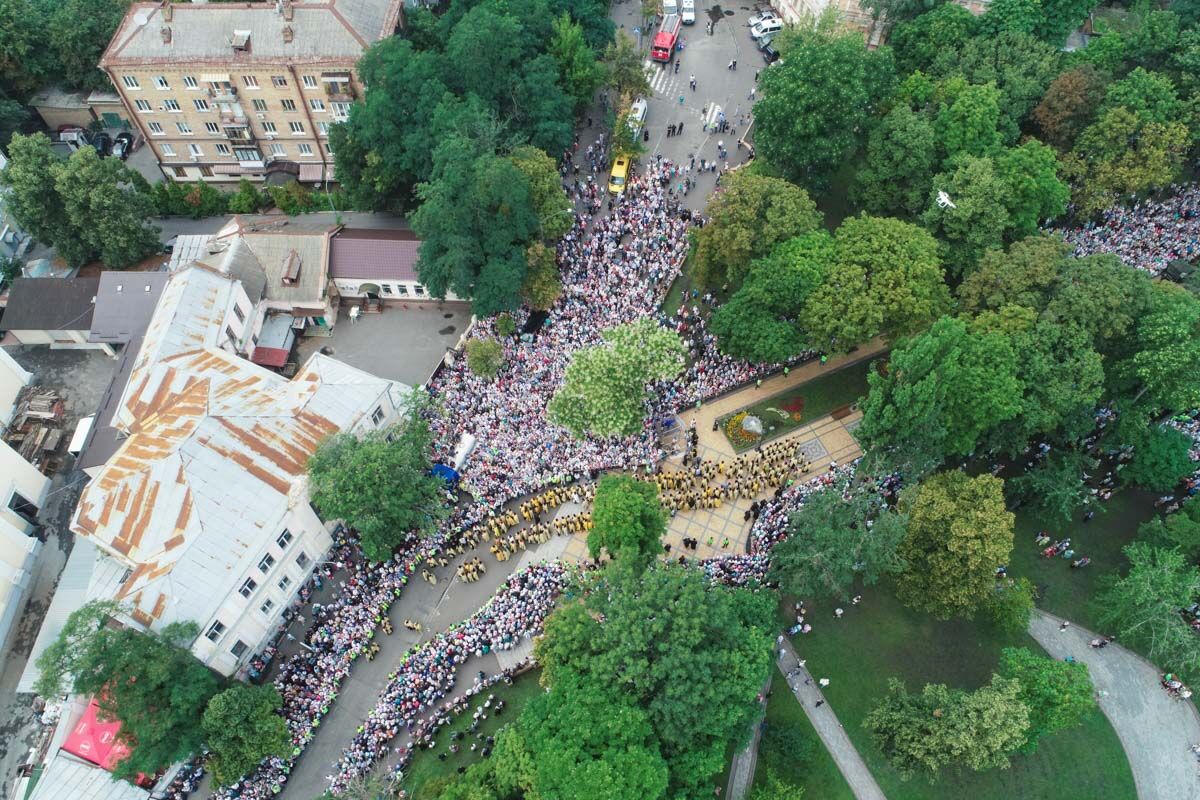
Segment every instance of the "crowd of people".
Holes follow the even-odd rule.
[[[509,650],[536,633],[569,579],[568,569],[557,563],[544,563],[528,567],[510,576],[490,601],[464,622],[451,627],[409,651],[391,675],[376,706],[338,762],[330,782],[330,790],[338,794],[348,782],[367,773],[381,759],[387,757],[392,741],[403,734],[407,742],[397,748],[402,770],[414,748],[428,744],[451,710],[484,687],[489,679],[480,672],[469,690],[447,700],[459,677],[459,670],[468,659],[494,651]]]
[[[1173,260],[1191,261],[1200,256],[1200,185],[1171,185],[1168,195],[1159,200],[1141,200],[1129,206],[1116,206],[1105,211],[1098,222],[1090,221],[1082,227],[1060,229],[1064,239],[1073,247],[1076,257],[1108,252],[1117,255],[1124,263],[1158,276]]]

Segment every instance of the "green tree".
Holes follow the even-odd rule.
[[[933,475],[902,497],[900,510],[909,517],[906,535],[899,547],[899,555],[908,564],[897,580],[897,595],[905,604],[943,619],[958,615],[970,616],[987,599],[995,584],[995,569],[1008,562],[1013,546],[1014,516],[1004,508],[1003,481],[988,474],[971,478],[958,470]]]
[[[936,175],[926,210],[922,218],[926,226],[944,242],[943,248],[947,264],[959,275],[968,274],[986,250],[1000,248],[1012,223],[1008,208],[1008,186],[997,173],[994,161],[990,157],[959,157],[953,171]],[[953,204],[945,206],[939,203],[939,192],[945,192]]]
[[[571,676],[557,681],[548,691],[533,697],[519,719],[515,731],[531,763],[533,780],[525,788],[527,797],[552,797],[564,800],[652,800],[665,797],[668,781],[668,770],[646,712],[634,704],[597,687],[586,678]]]
[[[971,692],[950,688],[943,684],[927,684],[920,694],[909,694],[900,680],[890,679],[888,693],[864,719],[864,725],[893,767],[907,780],[922,772],[933,778],[944,766],[963,766],[978,771],[1008,766],[1008,755],[1024,743],[1029,726],[1029,712],[1020,698],[1021,685],[1015,680],[993,676],[991,684]]]
[[[713,199],[708,208],[709,220],[702,228],[693,229],[694,252],[692,262],[692,276],[707,288],[740,285],[754,259],[766,256],[777,244],[820,228],[822,216],[805,190],[780,179],[740,171],[729,175],[722,192]]]
[[[895,23],[907,21],[931,12],[942,6],[946,0],[866,0],[863,5],[872,11],[874,17],[878,19],[885,16],[889,20]]]
[[[1045,25],[1045,15],[1042,5],[1042,0],[992,0],[981,20],[980,33],[986,36],[994,36],[1005,31],[1032,34]]]
[[[786,594],[803,597],[829,597],[843,600],[849,597],[858,578],[866,585],[874,584],[882,574],[897,572],[903,565],[897,554],[897,548],[904,535],[907,520],[903,515],[886,511],[880,513],[873,508],[874,500],[866,491],[853,492],[849,501],[843,500],[841,488],[827,488],[810,496],[790,520],[788,537],[773,548],[769,579],[779,582],[780,590]]]
[[[948,317],[938,320],[929,331],[901,342],[892,352],[886,375],[869,374],[870,391],[862,405],[864,417],[856,434],[867,449],[877,449],[918,472],[936,466],[948,455],[965,455],[974,451],[981,437],[994,426],[1018,416],[1024,387],[1017,374],[1017,357],[1008,338],[998,333],[972,333],[962,320]]]
[[[12,136],[23,128],[30,119],[30,114],[20,103],[3,97],[0,91],[0,148],[8,149]]]
[[[868,138],[865,162],[855,177],[854,196],[867,212],[879,214],[896,213],[915,215],[925,207],[932,183],[938,148],[937,137],[934,127],[925,114],[914,112],[906,103],[894,107],[872,128]],[[971,15],[955,4],[942,7],[957,9]]]
[[[1136,351],[1120,368],[1121,372],[1138,386],[1138,397],[1156,408],[1178,411],[1200,406],[1200,299],[1179,285],[1157,282],[1151,285],[1148,308],[1137,320],[1134,330]]]
[[[602,62],[604,70],[604,85],[616,93],[618,100],[617,107],[627,107],[638,95],[650,95],[651,91],[644,60],[633,39],[622,31],[617,34],[614,42],[609,45],[604,52]]]
[[[994,158],[996,175],[1006,187],[1005,197],[1009,220],[1006,235],[1009,239],[1036,235],[1043,220],[1056,218],[1065,213],[1071,190],[1057,177],[1060,166],[1054,150],[1032,138],[1018,147],[1005,149]]]
[[[1187,680],[1200,679],[1200,639],[1179,613],[1179,609],[1189,606],[1200,593],[1200,572],[1179,550],[1156,547],[1146,542],[1136,541],[1122,549],[1131,565],[1125,576],[1114,574],[1103,577],[1101,590],[1095,597],[1093,607],[1098,621],[1104,630],[1111,630],[1122,642],[1138,650],[1162,669],[1183,674]]]
[[[48,137],[40,132],[28,136],[14,135],[9,146],[8,165],[0,175],[0,179],[11,190],[5,199],[5,206],[21,228],[38,241],[48,245],[60,247],[60,255],[71,263],[84,263],[87,254],[79,251],[79,246],[62,198],[53,188],[60,161],[52,150]]]
[[[467,342],[466,351],[468,367],[472,373],[489,380],[494,379],[503,365],[504,360],[503,347],[499,342],[493,339],[472,339]]]
[[[1071,32],[1077,29],[1087,20],[1090,13],[1099,4],[1099,0],[1042,0],[1044,16],[1043,22],[1035,32],[1041,39],[1053,45],[1060,46]]]
[[[1029,710],[1029,727],[1024,752],[1033,752],[1041,738],[1080,724],[1084,717],[1095,709],[1094,689],[1086,665],[1081,663],[1061,661],[1038,655],[1025,648],[1005,648],[1002,652],[999,667],[1000,676],[1018,681],[1020,688],[1020,699]]]
[[[1151,281],[1145,272],[1128,268],[1117,257],[1106,254],[1066,260],[1061,267],[1056,286],[1046,307],[1046,315],[1059,325],[1069,321],[1083,329],[1095,344],[1097,350],[1106,355],[1124,344],[1136,321],[1148,313],[1151,297]]]
[[[798,326],[798,319],[809,296],[824,280],[828,262],[833,254],[833,238],[821,230],[790,239],[777,245],[767,257],[754,261],[742,286],[729,300],[715,311],[710,322],[710,329],[717,338],[722,352],[757,363],[780,363],[804,351],[809,345],[809,335]]]
[[[284,757],[291,753],[291,736],[285,720],[280,714],[282,699],[274,686],[251,686],[239,683],[214,696],[207,704],[201,723],[206,743],[212,754],[211,765],[217,782],[222,786],[229,785],[254,769],[265,758],[273,756]]]
[[[1165,125],[1182,121],[1184,109],[1172,80],[1167,76],[1138,67],[1122,79],[1113,83],[1108,87],[1100,109],[1100,113],[1116,108],[1122,107],[1138,116],[1141,120]]]
[[[1032,118],[1038,127],[1045,141],[1061,150],[1069,150],[1082,130],[1091,124],[1104,97],[1108,79],[1102,72],[1089,64],[1083,64],[1062,73],[1052,81],[1041,100],[1032,110]]]
[[[815,27],[789,40],[786,59],[761,75],[762,99],[755,104],[755,141],[760,155],[790,178],[811,189],[826,186],[830,175],[856,152],[874,105],[890,94],[895,77],[889,50],[868,51],[859,33],[827,33]]]
[[[1,0],[0,5],[0,29],[6,33],[0,40],[0,87],[18,96],[23,97],[41,86],[52,63],[52,58],[42,39],[44,31],[43,19],[30,0]]]
[[[526,266],[526,247],[540,234],[541,224],[532,191],[522,171],[511,160],[495,155],[486,144],[457,137],[439,143],[435,155],[435,168],[432,179],[417,189],[422,203],[412,218],[413,229],[422,240],[417,272],[433,297],[445,297],[448,291],[472,299],[472,308],[479,317],[518,307]]]
[[[1005,635],[1012,636],[1020,636],[1026,632],[1035,607],[1036,592],[1032,583],[1025,577],[996,583],[994,590],[982,603],[981,612],[984,618]]]
[[[1181,480],[1194,470],[1195,466],[1189,455],[1193,442],[1187,435],[1175,429],[1162,426],[1153,426],[1142,430],[1134,444],[1134,455],[1123,471],[1123,476],[1126,481],[1155,492],[1168,492],[1173,490]]]
[[[553,35],[547,49],[556,61],[563,91],[573,100],[574,109],[577,114],[590,104],[594,93],[604,81],[604,71],[584,37],[583,28],[564,13],[553,21]]]
[[[611,557],[624,562],[633,562],[643,566],[662,552],[662,538],[666,531],[667,520],[660,503],[657,485],[626,475],[609,474],[604,476],[597,485],[592,513],[593,529],[589,532],[587,540],[589,553],[593,559],[599,558],[602,551],[607,551]]]
[[[117,764],[113,774],[131,781],[139,772],[150,774],[199,752],[205,739],[201,724],[205,707],[218,689],[217,678],[186,649],[199,634],[199,628],[193,622],[168,624],[158,631],[144,633],[130,627],[110,627],[109,617],[128,612],[116,603],[93,601],[72,612],[58,638],[36,659],[40,675],[35,690],[48,699],[60,693],[69,680],[70,692],[94,696],[99,703],[101,718],[121,721],[118,740],[130,748],[131,754]]]
[[[986,311],[998,311],[1007,306],[1021,306],[1039,313],[1046,307],[1049,296],[1064,264],[1071,254],[1070,248],[1060,238],[1049,236],[1028,237],[1013,243],[1007,250],[993,249],[984,253],[975,270],[965,277],[957,290],[959,309],[965,313],[976,314]]]
[[[246,178],[242,178],[239,182],[237,192],[229,197],[228,207],[229,213],[240,214],[256,214],[268,203],[260,190]]]
[[[668,768],[670,797],[697,797],[701,786],[724,768],[728,743],[745,734],[758,711],[757,697],[771,669],[774,632],[773,602],[768,595],[710,584],[700,572],[675,565],[657,565],[637,575],[607,569],[596,586],[580,600],[561,606],[549,618],[535,652],[543,668],[543,683],[552,689],[576,678],[603,694],[613,707],[630,703],[646,714]]]
[[[1200,504],[1186,501],[1179,510],[1164,517],[1156,517],[1140,525],[1138,529],[1138,538],[1157,548],[1176,548],[1193,564],[1200,558]]]
[[[1073,514],[1088,503],[1090,495],[1083,478],[1084,472],[1095,468],[1097,462],[1086,454],[1070,450],[1055,450],[1046,459],[1031,470],[1008,482],[1007,486],[1012,493],[1027,503],[1039,516],[1064,524],[1069,522]]]
[[[977,33],[979,18],[963,7],[954,3],[945,3],[909,21],[901,21],[892,28],[888,41],[894,51],[898,75],[906,75],[918,70],[927,70],[941,52],[947,49],[959,49]]]
[[[755,785],[749,796],[749,800],[802,800],[804,793],[803,788],[788,783],[781,779],[775,771],[767,769],[765,781]]]
[[[554,395],[547,408],[548,418],[581,439],[588,433],[604,437],[631,435],[642,429],[648,397],[647,387],[650,383],[675,377],[684,367],[685,348],[678,336],[649,319],[609,329],[602,334],[605,344],[575,351],[565,373],[563,384]]]
[[[535,310],[548,310],[561,297],[563,289],[554,249],[540,242],[535,242],[527,249],[527,263],[525,280],[521,292],[525,303]]]
[[[811,333],[815,346],[832,351],[844,352],[880,333],[893,339],[919,331],[949,308],[950,301],[934,239],[921,228],[898,220],[862,215],[845,220],[835,234],[835,258],[828,270],[826,280],[810,295],[801,319],[803,327]]]
[[[32,9],[41,24],[39,38],[44,37],[42,45],[53,54],[52,73],[70,86],[95,90],[111,90],[111,83],[107,75],[97,68],[100,58],[124,17],[129,4],[120,0],[63,0],[59,2],[38,1]]]
[[[91,254],[95,254],[107,267],[118,269],[130,266],[148,255],[159,251],[158,229],[146,226],[145,220],[153,214],[152,203],[149,197],[135,188],[131,171],[117,159],[101,158],[93,148],[85,147],[75,151],[66,162],[58,165],[54,172],[54,190],[59,196],[75,237],[79,239]]]
[[[562,187],[562,183],[555,160],[542,151],[532,146],[521,146],[512,151],[509,158],[525,178],[539,222],[539,234],[543,242],[554,245],[570,229],[574,221],[574,210]]]
[[[429,455],[433,434],[426,416],[428,399],[414,390],[406,399],[405,418],[388,429],[371,431],[360,438],[351,433],[340,433],[324,441],[308,462],[312,501],[325,517],[342,519],[358,532],[364,554],[370,561],[385,561],[410,531],[429,535],[446,512],[442,494],[444,485],[441,479],[430,474]]]
[[[938,109],[934,125],[936,137],[944,155],[943,162],[948,165],[955,163],[952,159],[962,154],[973,156],[986,156],[996,151],[1004,141],[998,126],[1001,114],[1001,94],[994,84],[972,85],[964,83],[953,87],[952,96]]]

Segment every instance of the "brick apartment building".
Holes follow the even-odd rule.
[[[140,129],[165,175],[171,180],[225,182],[248,178],[257,182],[276,175],[315,184],[333,178],[333,161],[327,140],[329,127],[346,118],[351,104],[363,92],[354,65],[369,45],[396,32],[403,0],[283,0],[272,2],[133,3],[100,61],[136,126]]]

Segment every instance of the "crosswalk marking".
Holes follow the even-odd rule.
[[[657,95],[668,97],[675,97],[681,85],[681,81],[678,75],[674,73],[674,68],[670,65],[664,66],[646,59],[644,64],[651,89]]]
[[[722,112],[723,108],[715,103],[710,103],[704,122],[710,127],[716,124],[719,114]]]

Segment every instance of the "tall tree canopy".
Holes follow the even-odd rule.
[[[692,232],[695,248],[692,264],[692,275],[707,288],[739,285],[749,270],[752,260],[766,256],[777,244],[818,229],[822,221],[821,215],[806,191],[781,179],[757,175],[744,170],[729,175],[722,191],[714,197],[708,208],[709,222]]]
[[[254,770],[263,759],[269,757],[287,757],[292,751],[291,735],[286,722],[279,712],[282,705],[282,699],[273,685],[253,686],[237,683],[209,700],[201,722],[206,743],[212,753],[211,766],[214,776],[220,785],[228,785]]]
[[[609,474],[604,476],[597,485],[592,514],[593,528],[588,535],[588,549],[591,556],[597,559],[604,550],[618,560],[644,565],[662,552],[661,540],[666,531],[667,520],[660,503],[657,485],[626,475]]]
[[[897,581],[898,596],[905,604],[943,619],[958,615],[970,616],[987,599],[995,584],[995,569],[1008,562],[1013,547],[1014,515],[1005,509],[1002,480],[988,475],[972,477],[954,469],[931,476],[902,496],[900,511],[908,515],[909,523],[898,553],[907,565]]]
[[[649,383],[674,377],[684,368],[685,350],[679,336],[648,318],[603,331],[604,344],[577,350],[567,368],[563,383],[548,404],[547,414],[550,421],[565,427],[581,438],[589,433],[601,436],[627,436],[641,430],[645,418]]]
[[[321,444],[308,463],[312,500],[326,518],[342,518],[359,533],[363,552],[371,561],[384,561],[410,533],[429,534],[435,529],[437,520],[445,514],[442,479],[430,474],[429,455],[433,435],[427,418],[427,399],[415,389],[408,397],[404,418],[389,429],[372,431],[360,437],[350,433],[339,433]]]
[[[1061,730],[1078,725],[1084,717],[1096,708],[1094,690],[1086,665],[1076,662],[1061,661],[1036,654],[1025,648],[1006,648],[1002,651],[999,672],[1003,677],[1016,680],[1020,686],[1020,699],[1028,709],[1030,722],[1024,752],[1033,752],[1041,738]]]
[[[201,750],[205,737],[201,722],[205,707],[218,689],[217,678],[186,649],[200,632],[195,622],[169,624],[157,632],[143,632],[113,625],[108,621],[125,610],[116,603],[93,601],[72,612],[58,638],[36,660],[40,675],[35,690],[49,699],[61,693],[68,684],[71,692],[94,696],[100,705],[101,718],[121,721],[117,739],[132,749],[129,755],[118,763],[113,773],[130,781],[139,773],[152,774]]]

